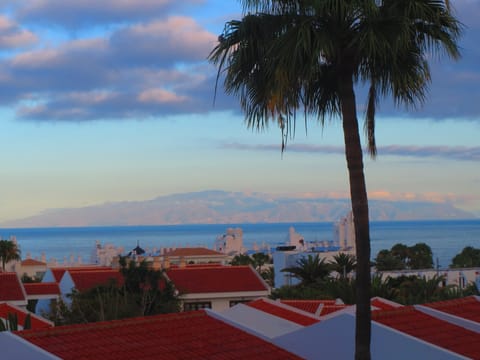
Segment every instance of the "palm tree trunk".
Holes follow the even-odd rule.
[[[355,97],[351,72],[347,72],[340,78],[339,89],[342,112],[346,159],[349,175],[351,201],[354,220],[357,263],[356,280],[356,315],[355,360],[370,360],[371,320],[370,296],[371,292],[370,265],[370,241],[369,222],[368,203],[363,165],[363,158],[356,109]]]

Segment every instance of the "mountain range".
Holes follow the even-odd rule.
[[[211,190],[199,192],[177,194],[158,197],[148,201],[136,201],[114,202],[79,208],[50,209],[31,217],[11,221],[1,224],[2,227],[40,227],[148,225],[201,224],[279,223],[284,222],[325,222],[336,221],[350,211],[350,199],[308,198],[278,196],[261,193],[248,193]],[[371,221],[388,220],[425,220],[468,219],[477,218],[474,214],[459,209],[448,203],[370,200],[369,204]]]

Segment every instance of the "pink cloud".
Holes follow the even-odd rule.
[[[175,93],[159,88],[149,89],[142,92],[138,95],[138,100],[141,102],[161,104],[182,102],[186,100],[187,98],[183,96],[176,95]]]
[[[6,17],[7,16],[0,15],[0,49],[10,49],[27,46],[33,44],[38,40],[36,35],[28,30],[22,29],[14,22]]]

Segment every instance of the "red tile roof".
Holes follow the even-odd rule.
[[[299,359],[295,355],[210,316],[204,311],[197,311],[104,322],[56,327],[48,330],[40,331],[26,331],[15,333],[26,340],[66,360],[99,359],[105,360],[140,359],[253,359]]]
[[[246,303],[245,305],[275,316],[295,323],[300,325],[307,326],[314,324],[320,321],[320,320],[302,313],[297,309],[281,303],[273,301],[267,301],[263,299],[259,299],[254,301]]]
[[[298,308],[298,309],[309,312],[313,314],[316,314],[319,309],[320,305],[335,305],[335,300],[281,300],[281,303]]]
[[[372,312],[372,320],[433,344],[470,358],[476,359],[480,359],[480,333],[474,332],[453,324],[449,323],[428,315],[415,309],[411,306],[405,306],[394,310],[380,310]]]
[[[23,327],[24,326],[27,315],[29,312],[25,310],[15,306],[5,303],[0,303],[0,318],[4,319],[8,319],[8,314],[16,314],[17,316],[18,324]],[[42,329],[54,327],[52,323],[30,312],[31,324],[31,329]]]
[[[184,257],[193,256],[225,256],[225,254],[206,248],[200,247],[194,247],[190,248],[178,248],[170,251],[164,254],[164,256],[186,256]]]
[[[322,316],[324,316],[332,313],[337,311],[345,309],[349,305],[342,304],[338,304],[336,305],[325,305],[323,306],[319,315]]]
[[[21,282],[18,276],[15,272],[7,272],[3,273],[0,273],[0,301],[4,302],[13,301],[26,301],[26,299]]]
[[[46,263],[33,259],[26,259],[21,262],[21,266],[46,266]]]
[[[167,271],[167,276],[181,293],[185,293],[189,294],[207,293],[244,292],[268,291],[268,287],[256,272],[249,266],[224,266],[220,267],[212,267],[172,268]]]
[[[443,312],[479,323],[480,323],[480,301],[473,296],[463,298],[443,301],[427,304],[423,304],[423,305]]]
[[[27,296],[38,295],[52,295],[50,294],[58,295],[60,294],[60,290],[58,284],[54,282],[48,282],[44,283],[24,283],[23,285]]]
[[[117,270],[101,270],[79,271],[69,270],[69,273],[74,283],[74,287],[79,291],[85,291],[90,289],[96,286],[109,284],[111,281],[115,281],[118,286],[122,286],[124,281],[123,275]]]
[[[102,270],[109,270],[113,269],[111,267],[91,266],[79,266],[75,267],[58,267],[50,268],[51,271],[57,283],[61,281],[62,277],[67,270],[81,271]]]
[[[391,301],[382,298],[376,297],[371,299],[371,305],[376,308],[382,310],[392,310],[402,306],[401,304],[397,304]]]

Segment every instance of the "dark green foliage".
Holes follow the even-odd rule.
[[[231,265],[237,266],[242,265],[253,265],[253,260],[249,255],[245,254],[237,254],[239,255],[235,255],[231,261]]]
[[[318,255],[313,256],[308,254],[308,257],[302,257],[296,261],[296,266],[284,268],[280,271],[290,273],[294,277],[300,280],[302,285],[309,285],[317,283],[329,276],[330,270],[329,265],[325,262],[325,258],[320,259]]]
[[[407,269],[428,269],[433,268],[433,254],[431,249],[426,243],[418,243],[409,247],[403,244],[395,244],[390,250],[382,249],[377,255],[375,262],[376,269],[379,271],[402,270]]]
[[[27,315],[24,322],[23,329],[26,330],[31,329],[31,316],[32,315],[28,314]]]
[[[27,310],[33,313],[35,313],[35,309],[38,301],[37,299],[29,299],[27,303]]]
[[[271,258],[269,255],[259,252],[260,253],[255,253],[251,255],[252,261],[252,265],[259,273],[265,264],[270,264],[272,263]]]
[[[106,285],[98,286],[87,291],[81,292],[74,291],[70,296],[71,304],[66,304],[62,301],[53,302],[48,316],[56,325],[92,322],[119,319],[138,316],[145,316],[163,313],[178,312],[180,308],[179,300],[172,283],[166,279],[162,271],[152,270],[145,261],[138,264],[132,261],[128,263],[126,258],[122,258],[120,262],[121,266],[120,270],[124,277],[124,285],[120,286],[114,282]]]
[[[450,265],[451,268],[459,268],[476,267],[480,267],[480,249],[471,246],[467,246],[458,254],[452,259],[452,263]]]
[[[338,254],[333,256],[333,261],[330,261],[330,269],[338,273],[340,277],[344,279],[348,277],[348,275],[356,269],[356,257],[351,254],[341,253]]]
[[[291,299],[296,300],[319,299],[330,299],[330,297],[326,297],[326,294],[322,291],[320,287],[316,286],[284,286],[272,290],[270,297],[273,299]]]
[[[18,318],[16,313],[8,313],[7,316],[5,323],[0,318],[0,332],[5,331],[17,331],[18,329]]]
[[[0,240],[0,259],[2,266],[2,268],[5,272],[5,267],[8,262],[14,260],[21,260],[20,254],[20,250],[14,242],[10,240]]]
[[[414,275],[410,276],[390,277],[382,278],[382,274],[376,274],[372,276],[372,297],[378,296],[404,305],[412,305],[465,297],[471,295],[480,295],[479,291],[474,283],[470,283],[466,288],[461,289],[457,286],[442,286],[444,277],[438,275],[428,279]],[[274,299],[340,299],[346,304],[354,304],[356,301],[356,288],[355,279],[333,278],[326,278],[321,281],[313,284],[292,286],[285,286],[273,290],[271,296]]]
[[[375,260],[375,266],[378,271],[397,270],[401,270],[405,269],[405,263],[399,258],[393,254],[388,250],[383,249],[379,252]]]
[[[269,286],[273,288],[274,286],[274,268],[272,267],[268,267],[267,269],[261,270],[260,274],[265,281],[266,281]]]

